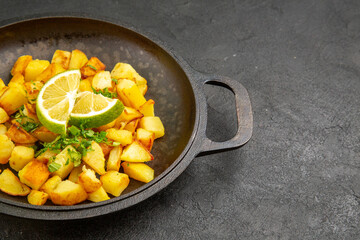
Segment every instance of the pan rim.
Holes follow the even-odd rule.
[[[152,181],[130,192],[119,197],[115,197],[107,201],[96,203],[89,203],[71,206],[36,206],[21,202],[17,202],[9,199],[4,199],[0,198],[0,204],[10,205],[16,207],[27,210],[31,210],[32,214],[28,216],[21,211],[21,215],[7,211],[3,207],[1,212],[6,214],[28,218],[37,219],[52,219],[47,216],[43,217],[42,213],[38,216],[33,215],[35,211],[43,211],[47,214],[62,212],[68,212],[70,215],[77,211],[82,212],[78,217],[73,216],[64,218],[53,217],[53,219],[61,220],[62,219],[77,219],[97,216],[107,214],[102,212],[92,215],[84,215],[84,210],[99,208],[103,208],[109,205],[119,205],[107,213],[113,212],[127,208],[146,199],[155,194],[167,186],[172,182],[183,172],[193,159],[197,155],[198,151],[194,145],[198,131],[200,122],[199,101],[197,94],[197,83],[193,79],[198,73],[194,70],[178,55],[173,52],[167,45],[167,44],[148,33],[144,33],[125,23],[120,23],[109,18],[102,17],[102,18],[92,16],[64,15],[59,15],[39,15],[24,17],[17,17],[0,22],[0,29],[27,22],[50,19],[72,19],[96,21],[122,28],[126,31],[130,31],[157,46],[173,59],[179,66],[189,81],[194,98],[195,103],[194,110],[194,125],[190,136],[188,142],[181,153],[170,166],[159,175]],[[163,181],[178,168],[178,172],[168,181]],[[134,196],[141,196],[135,201],[125,202]],[[123,201],[126,204],[121,204]]]

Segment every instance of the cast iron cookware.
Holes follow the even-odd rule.
[[[115,24],[108,20],[91,19],[80,17],[61,17],[57,16],[17,20],[1,24],[0,31],[0,75],[7,84],[10,79],[10,71],[17,58],[22,55],[32,55],[34,59],[51,59],[52,55],[56,49],[67,50],[79,49],[85,52],[89,57],[96,56],[107,66],[107,70],[111,70],[117,62],[126,62],[130,64],[144,77],[148,80],[149,90],[145,98],[155,100],[155,112],[163,121],[166,133],[163,138],[156,140],[152,152],[155,158],[149,165],[155,169],[156,178],[148,184],[143,184],[134,180],[120,197],[113,198],[107,201],[96,203],[87,202],[73,206],[54,206],[50,202],[43,206],[34,206],[27,203],[26,197],[14,197],[0,192],[0,212],[10,215],[33,219],[56,220],[76,219],[92,217],[105,214],[126,208],[146,199],[161,190],[179,176],[194,158],[201,152],[208,152],[241,146],[250,139],[252,132],[252,113],[249,97],[245,88],[238,82],[226,77],[219,76],[205,75],[195,71],[180,57],[174,53],[163,43],[151,40],[130,27],[126,27]],[[234,137],[224,142],[215,142],[206,137],[207,111],[206,98],[204,94],[204,84],[209,82],[224,86],[231,90],[234,94],[238,124],[238,130]],[[1,165],[2,170],[8,165]]]

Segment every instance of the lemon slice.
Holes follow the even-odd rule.
[[[122,112],[124,108],[123,104],[117,99],[113,99],[102,96],[104,95],[96,94],[88,91],[80,92],[76,100],[75,105],[70,115],[69,125],[73,125],[78,126],[82,125],[85,128],[96,128],[111,122],[117,118]]]
[[[51,131],[57,133],[62,134],[66,134],[66,129],[70,114],[73,109],[77,95],[77,92],[80,84],[81,74],[79,70],[71,70],[60,73],[54,76],[43,86],[38,95],[36,103],[36,107],[37,115],[41,123]]]

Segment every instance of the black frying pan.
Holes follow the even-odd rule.
[[[152,152],[155,158],[149,165],[155,169],[156,178],[146,185],[133,180],[124,193],[120,196],[104,202],[96,203],[86,202],[82,204],[73,206],[55,206],[50,204],[43,206],[33,206],[27,203],[26,197],[12,197],[0,191],[0,212],[16,216],[35,219],[58,220],[86,218],[105,214],[126,208],[146,199],[165,187],[182,173],[196,155],[202,152],[208,152],[236,147],[243,145],[250,139],[252,132],[252,113],[249,97],[246,90],[240,83],[226,77],[204,75],[195,71],[178,56],[169,50],[162,44],[156,43],[136,31],[104,21],[91,19],[71,17],[47,17],[20,21],[10,24],[4,25],[0,29],[0,75],[6,83],[10,80],[10,71],[18,56],[27,54],[39,59],[51,59],[52,55],[56,49],[67,50],[79,49],[83,51],[89,56],[96,56],[104,62],[108,70],[112,69],[117,62],[126,62],[132,65],[144,77],[148,80],[149,90],[146,97],[155,100],[155,113],[162,119],[167,133],[163,138],[156,140]],[[232,139],[224,142],[214,142],[206,137],[207,109],[203,87],[206,82],[212,82],[229,88],[235,96],[238,125],[238,131]],[[2,170],[9,166],[1,165]]]

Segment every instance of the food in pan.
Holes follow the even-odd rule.
[[[132,180],[149,183],[154,177],[154,170],[145,163],[154,160],[151,150],[155,139],[162,137],[165,133],[163,124],[154,111],[154,100],[144,98],[148,88],[146,80],[138,74],[132,66],[126,63],[117,63],[111,72],[105,70],[106,66],[96,57],[88,58],[81,50],[70,51],[56,50],[51,61],[34,59],[28,55],[19,57],[11,71],[12,78],[7,86],[0,78],[0,164],[3,164],[3,170],[0,176],[0,190],[12,196],[27,196],[28,202],[34,205],[44,205],[48,199],[57,205],[74,205],[86,200],[97,202],[108,200],[112,196],[120,196]]]

